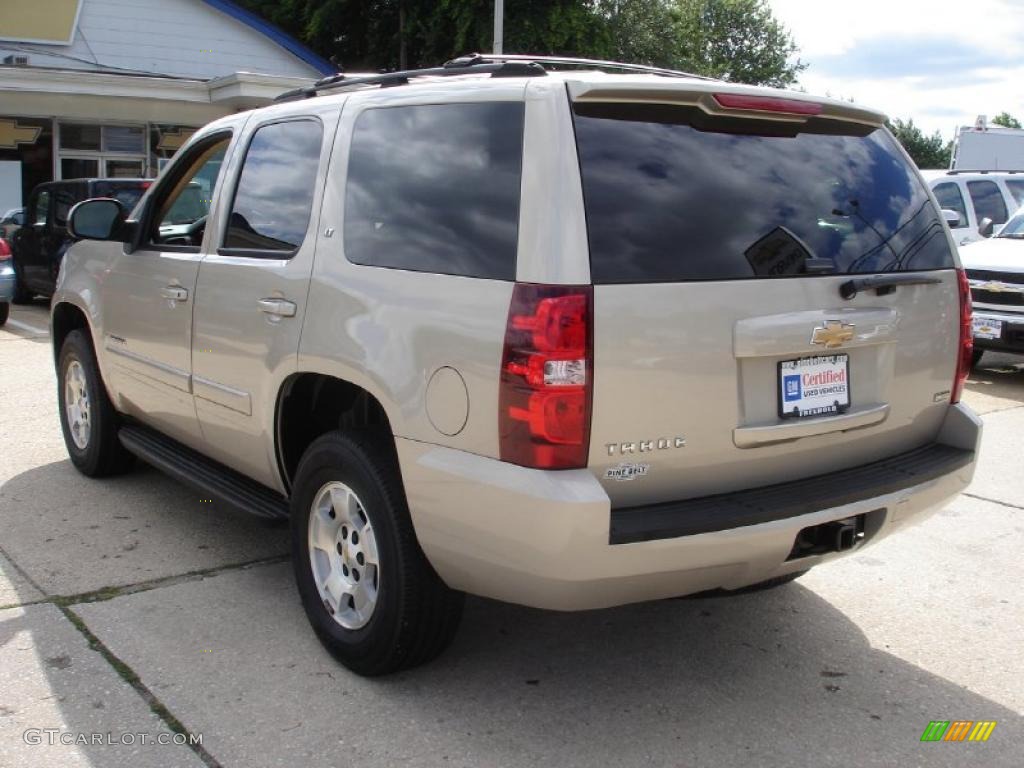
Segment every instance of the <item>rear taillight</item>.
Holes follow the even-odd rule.
[[[960,401],[963,389],[972,367],[973,348],[972,307],[971,295],[969,282],[965,271],[961,269],[957,271],[959,287],[959,340],[958,345],[959,355],[957,368],[951,394],[951,403],[956,403]]]
[[[0,261],[10,259],[11,257],[11,251],[9,246],[5,239],[0,238]]]
[[[533,468],[554,469],[580,468],[586,466],[589,447],[591,400],[593,377],[592,328],[593,292],[591,286],[552,286],[516,283],[508,314],[501,372],[499,403],[500,459]]]

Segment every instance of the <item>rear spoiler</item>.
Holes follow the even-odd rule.
[[[803,93],[715,82],[692,80],[660,80],[652,82],[651,78],[610,78],[606,81],[584,80],[567,80],[570,98],[575,102],[657,103],[696,107],[713,116],[751,118],[792,123],[803,123],[812,117],[823,118],[880,127],[885,124],[885,115],[877,111],[863,108],[851,103],[828,98],[816,98]]]

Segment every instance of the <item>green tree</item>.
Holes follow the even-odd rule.
[[[790,85],[806,65],[794,58],[797,48],[785,27],[774,16],[766,0],[508,0],[505,5],[504,44],[508,52],[569,55],[614,59],[683,69],[738,82],[774,85]],[[491,50],[494,0],[240,0],[244,5],[282,28],[346,70],[375,70],[384,68],[433,66],[461,53]]]
[[[992,119],[992,124],[1004,127],[1018,129],[1022,128],[1021,122],[1007,112],[1004,111]]]
[[[937,131],[930,136],[926,136],[919,127],[915,125],[912,119],[905,121],[898,119],[894,119],[886,122],[889,128],[920,169],[940,169],[949,168],[952,143],[943,141],[941,134]]]
[[[676,0],[674,7],[678,15],[675,27],[678,54],[685,67],[695,72],[735,82],[783,87],[793,84],[807,65],[795,57],[798,49],[789,32],[774,15],[766,0]]]

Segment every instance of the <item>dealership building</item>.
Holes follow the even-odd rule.
[[[153,177],[197,128],[217,117],[269,103],[277,94],[335,71],[335,67],[269,23],[228,0],[3,0],[0,16],[0,212],[23,205],[35,184],[58,179],[94,177]]]

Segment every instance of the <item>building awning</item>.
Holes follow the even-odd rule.
[[[199,125],[226,114],[267,105],[282,92],[309,84],[309,79],[242,72],[207,80],[120,74],[79,70],[11,66],[0,68],[0,92],[3,96],[3,113],[13,115],[56,115],[66,118],[164,122]]]

